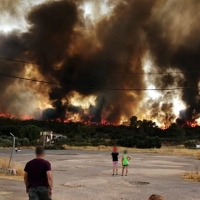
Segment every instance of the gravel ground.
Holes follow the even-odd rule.
[[[78,151],[72,150],[62,150],[58,151],[47,151],[46,159],[52,163],[52,167],[55,185],[53,193],[53,200],[146,200],[151,194],[156,193],[164,196],[166,200],[200,200],[200,184],[184,180],[180,177],[187,171],[193,171],[199,167],[200,167],[200,162],[191,157],[162,155],[156,154],[151,154],[131,153],[130,155],[132,158],[129,169],[129,175],[125,177],[120,176],[112,177],[112,166],[111,157],[109,152]],[[5,180],[0,178],[0,200],[28,200],[24,185],[22,181]],[[34,151],[30,150],[24,150],[14,156],[15,161],[19,163],[24,167],[25,163],[34,157]],[[10,150],[0,150],[0,157],[9,155]]]

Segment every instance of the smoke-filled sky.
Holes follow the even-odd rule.
[[[0,59],[0,73],[57,83],[56,85],[45,84],[0,76],[0,113],[9,113],[14,116],[21,118],[31,117],[44,120],[53,119],[99,122],[105,121],[118,124],[128,120],[131,116],[135,115],[142,119],[152,119],[160,125],[167,125],[179,118],[183,120],[194,120],[199,118],[200,111],[199,92],[200,36],[200,0],[98,0],[94,1],[90,0],[2,0],[0,4],[0,57],[26,61],[27,64]],[[162,89],[185,88],[173,90],[140,90],[143,89]]]

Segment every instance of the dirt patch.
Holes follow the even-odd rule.
[[[107,180],[106,180],[102,178],[98,178],[96,179],[87,179],[75,181],[65,183],[64,186],[74,188],[76,188],[80,186],[83,187],[92,186],[101,185],[107,183]]]
[[[12,180],[17,181],[23,181],[23,177],[21,176],[16,176],[10,175],[0,174],[0,179]]]
[[[65,153],[61,153],[56,155],[73,155],[71,156],[76,155],[77,155],[79,154],[75,154]]]
[[[0,191],[0,195],[8,195],[12,194],[12,192]]]
[[[70,184],[72,185],[64,185],[65,187],[70,188],[75,188],[86,187],[83,185],[76,185]]]
[[[129,181],[130,184],[133,185],[140,186],[147,185],[151,184],[149,182],[139,181]]]

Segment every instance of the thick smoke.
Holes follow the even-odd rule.
[[[1,4],[0,9],[1,14],[4,13],[4,15],[12,15],[16,17],[17,15],[18,17],[18,9],[15,8],[18,7],[19,3],[20,5],[21,0],[14,0],[16,1],[10,0],[1,0]]]
[[[167,124],[176,119],[173,110],[173,97],[182,94],[182,100],[186,103],[187,109],[179,113],[181,118],[191,120],[197,118],[200,112],[199,97],[199,74],[189,72],[197,70],[200,63],[200,30],[198,23],[200,16],[199,12],[200,4],[199,0],[150,0],[108,1],[107,5],[113,7],[112,12],[93,21],[88,15],[85,19],[81,4],[87,1],[75,0],[62,0],[58,1],[48,1],[36,6],[31,7],[28,13],[24,13],[28,25],[27,31],[16,31],[0,34],[0,55],[11,58],[20,59],[39,64],[32,66],[33,74],[28,73],[31,78],[42,78],[46,80],[56,82],[58,86],[39,86],[32,83],[26,83],[25,86],[38,95],[38,101],[45,101],[47,92],[51,107],[45,109],[41,114],[41,119],[59,119],[64,120],[74,114],[79,114],[81,120],[89,120],[93,122],[101,122],[103,119],[118,124],[122,118],[128,118],[134,115],[143,116],[147,111],[151,118]],[[147,52],[150,56],[154,71],[165,72],[169,70],[183,72],[179,74],[155,75],[148,79],[158,88],[189,87],[181,92],[173,91],[162,91],[163,96],[157,99],[145,99],[145,91],[137,90],[125,90],[129,88],[147,88],[149,83],[145,83],[144,75],[136,73],[143,72],[143,61]],[[15,81],[2,77],[0,87],[2,94],[0,98],[2,111],[10,110],[8,105],[15,105],[16,93],[9,95],[7,91]],[[12,63],[1,59],[0,64],[1,72],[16,75],[26,75],[27,68],[17,62],[15,69]],[[70,101],[74,91],[85,97],[97,96],[95,105],[90,105],[86,110],[81,106],[73,105]],[[14,6],[4,1],[2,8],[14,16],[17,12]],[[94,5],[94,11],[100,16],[101,1],[97,1]],[[17,9],[22,1],[16,1]],[[119,88],[125,91],[114,90]],[[145,106],[141,107],[142,101]],[[18,104],[15,108],[17,113]]]
[[[130,106],[134,106],[142,96],[142,92],[136,92],[132,95],[127,92],[106,91],[106,88],[119,88],[144,87],[143,80],[136,76],[134,78],[131,76],[124,77],[113,75],[115,72],[130,73],[141,69],[141,59],[145,50],[141,27],[149,17],[153,3],[148,3],[146,10],[139,14],[142,6],[142,2],[133,0],[130,7],[123,3],[117,6],[112,15],[107,19],[101,20],[96,26],[95,33],[98,40],[91,43],[90,38],[85,40],[83,18],[78,15],[78,11],[75,3],[66,1],[54,2],[56,3],[47,4],[37,7],[29,14],[28,19],[31,26],[30,32],[28,33],[31,43],[29,48],[34,52],[36,61],[40,66],[40,72],[46,76],[52,77],[57,80],[61,87],[52,89],[50,93],[50,98],[53,102],[54,108],[43,112],[43,117],[48,118],[47,114],[52,117],[51,111],[59,118],[65,118],[64,111],[61,112],[60,108],[67,109],[68,105],[56,106],[55,102],[62,102],[62,99],[72,91],[76,91],[85,96],[94,94],[98,96],[95,109],[91,107],[89,112],[92,116],[92,121],[100,122],[104,111],[108,119],[112,122],[119,122],[121,115],[131,114],[130,110]],[[83,53],[90,45],[97,46],[89,52]],[[83,41],[83,44],[77,47],[77,43]],[[59,68],[56,67],[57,63],[62,63]],[[55,111],[59,108],[59,112]]]
[[[162,84],[156,86],[167,87],[170,85],[174,85],[178,84],[179,87],[185,87],[188,89],[184,89],[182,93],[182,99],[186,104],[188,108],[184,111],[180,112],[180,117],[186,120],[193,120],[198,117],[200,111],[199,92],[199,78],[200,50],[200,28],[198,24],[200,17],[199,11],[200,7],[200,2],[197,0],[186,1],[188,0],[180,1],[170,0],[168,1],[160,1],[158,5],[154,10],[155,14],[154,14],[145,30],[146,30],[148,40],[151,54],[152,54],[156,64],[160,69],[165,71],[168,68],[172,68],[176,71],[181,70],[184,75],[184,79],[180,81],[180,77],[176,76],[176,77],[171,76],[166,79],[162,79]]]

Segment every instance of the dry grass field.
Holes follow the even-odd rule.
[[[145,149],[129,148],[119,147],[119,151],[121,152],[126,149],[127,150],[130,152],[137,153],[154,153],[161,154],[176,155],[189,156],[193,156],[200,160],[200,149],[186,149],[181,145],[179,146],[174,147],[165,146],[160,149]],[[75,146],[63,145],[64,150],[65,149],[72,150],[83,150],[100,151],[112,151],[112,147],[104,146],[99,146],[95,147],[91,146],[83,146],[79,147]]]
[[[17,172],[16,176],[23,176],[24,170],[23,172],[23,168],[20,164],[13,162],[12,161],[10,167],[16,169],[16,174]],[[5,157],[1,158],[0,159],[0,168],[8,168],[9,162],[9,158]]]
[[[158,154],[173,155],[192,156],[196,157],[199,161],[200,159],[200,149],[186,149],[183,144],[178,146],[163,146],[162,148],[158,149],[142,149],[132,148],[118,147],[119,151],[122,152],[126,149],[128,152],[133,153],[153,153]],[[70,150],[79,150],[98,151],[112,151],[112,146],[102,146],[104,145],[96,146],[78,146],[62,145],[63,149]],[[21,147],[21,149],[28,149],[33,150],[36,148],[32,146],[28,146],[30,147]],[[0,146],[0,149],[10,149],[8,148],[1,148]],[[1,167],[1,163],[0,165]]]
[[[196,172],[188,172],[190,173],[185,173],[183,177],[184,179],[191,180],[196,182],[200,182],[200,173]]]

